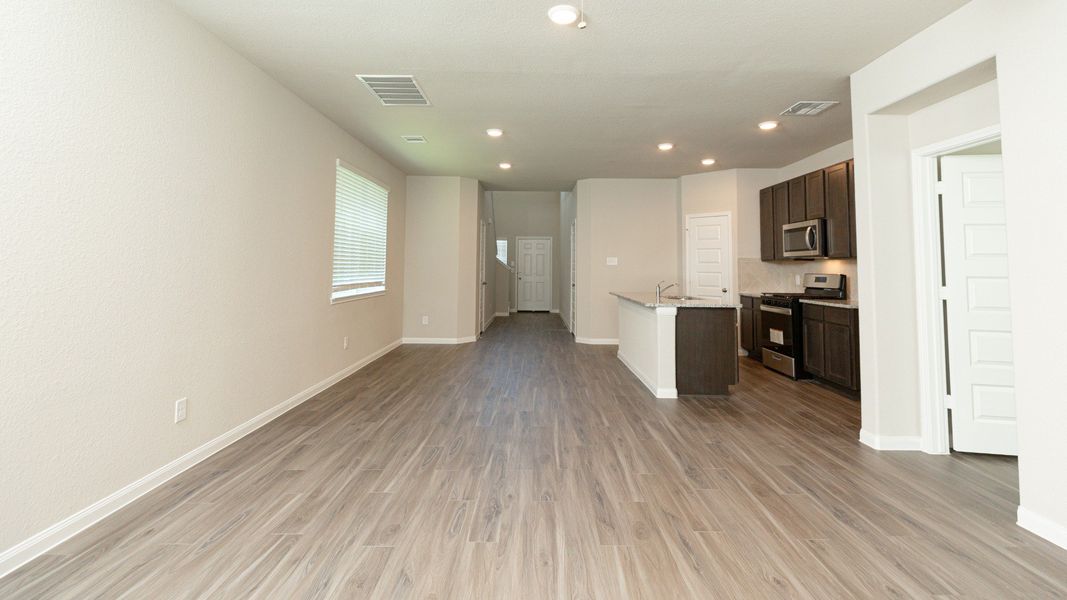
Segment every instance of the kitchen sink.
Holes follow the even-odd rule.
[[[691,296],[664,295],[663,298],[673,300],[684,300],[688,301],[693,300],[700,300],[700,298]]]

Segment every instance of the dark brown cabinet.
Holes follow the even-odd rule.
[[[771,261],[775,260],[775,234],[774,230],[775,224],[773,213],[773,194],[771,188],[767,188],[760,191],[760,237],[761,259],[764,261]]]
[[[858,310],[816,305],[804,303],[803,308],[803,329],[802,333],[805,369],[810,375],[853,391],[860,391],[859,361]]]
[[[762,345],[760,335],[761,326],[760,314],[761,300],[757,297],[743,296],[741,297],[740,324],[740,333],[741,347],[748,352],[749,356],[757,360],[761,360],[761,354],[760,349]]]
[[[853,161],[849,160],[764,189],[760,191],[760,211],[761,259],[765,261],[785,260],[782,244],[782,225],[815,219],[825,219],[827,242],[827,257],[832,258],[854,258],[856,254],[855,231],[855,202]]]
[[[819,170],[805,176],[805,192],[806,220],[810,220],[825,217],[825,193],[824,184],[825,178],[823,170]]]
[[[788,182],[784,182],[772,187],[773,207],[773,235],[776,260],[785,260],[782,234],[782,226],[789,223],[789,213]]]
[[[846,258],[854,256],[851,239],[853,227],[852,223],[853,217],[850,205],[851,185],[848,163],[841,163],[824,170],[825,176],[825,198],[827,253],[828,257],[835,258]]]
[[[801,176],[790,180],[788,188],[789,206],[789,223],[795,223],[807,220],[806,213],[805,177]]]

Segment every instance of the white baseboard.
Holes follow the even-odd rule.
[[[611,339],[607,338],[592,338],[576,337],[575,340],[577,343],[593,345],[618,345],[618,338]]]
[[[1017,524],[1021,527],[1033,533],[1062,548],[1067,549],[1067,526],[1057,523],[1022,506],[1019,506],[1017,512]]]
[[[872,448],[882,451],[921,451],[921,436],[880,436],[873,434],[866,430],[861,429],[859,438],[860,442]]]
[[[498,317],[506,317],[510,316],[510,312],[498,312],[493,316]]]
[[[675,399],[679,396],[676,388],[665,388],[656,386],[639,370],[620,352],[617,357],[638,379],[656,398],[665,399]]]
[[[141,478],[14,546],[0,553],[0,578],[50,550],[199,463],[277,418],[399,346],[401,341],[397,340],[367,356],[346,368],[300,392],[281,403],[224,433]]]
[[[495,320],[496,316],[495,314],[491,314],[487,320],[482,324],[482,332],[486,331],[491,324]]]
[[[553,314],[559,314],[561,310],[557,309],[553,309],[549,311],[549,312]]]
[[[403,344],[423,344],[446,345],[462,344],[466,343],[475,342],[477,338],[474,336],[465,336],[467,337],[455,338],[426,338],[406,337],[402,339]]]

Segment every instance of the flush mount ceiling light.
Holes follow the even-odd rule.
[[[578,9],[570,5],[556,5],[549,9],[548,14],[551,21],[559,25],[569,25],[578,20],[579,14]]]
[[[512,166],[511,163],[505,162],[501,162],[503,163],[499,163],[499,168],[505,170],[511,169]]]
[[[765,121],[758,124],[758,127],[762,130],[768,131],[777,128],[779,124],[777,121]]]
[[[702,165],[706,166],[710,166],[715,164],[716,160],[712,158],[706,158],[701,161]]]
[[[498,128],[491,128],[486,130],[486,134],[491,137],[497,138],[503,136],[503,130]]]
[[[661,151],[668,151],[673,149],[674,147],[673,143],[667,142],[662,142],[664,143],[659,143],[657,147]]]

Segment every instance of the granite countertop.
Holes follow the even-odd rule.
[[[740,308],[740,304],[717,304],[709,300],[699,299],[677,299],[667,297],[675,294],[663,294],[659,303],[656,302],[656,296],[654,292],[610,292],[613,296],[650,308],[668,307],[685,308],[704,308],[727,309],[735,309]]]
[[[800,302],[804,304],[809,304],[834,307],[850,309],[859,309],[858,301],[846,299],[831,299],[809,298],[801,298]]]
[[[743,291],[738,294],[741,296],[753,297],[758,298],[762,296],[762,292],[753,292]]]

